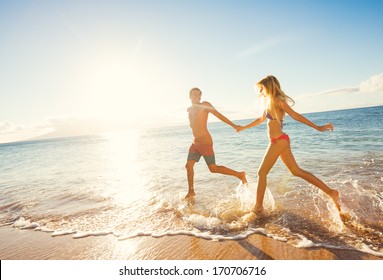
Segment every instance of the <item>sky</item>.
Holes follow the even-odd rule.
[[[257,1],[198,0],[170,1],[128,1],[71,1],[8,1],[0,0],[0,144],[40,137],[59,137],[97,133],[114,130],[187,123],[186,109],[190,104],[188,92],[193,86],[202,89],[202,99],[210,102],[219,111],[232,120],[255,118],[257,94],[254,84],[270,73],[278,78],[284,91],[295,100],[294,110],[303,113],[383,105],[383,16],[383,1]]]

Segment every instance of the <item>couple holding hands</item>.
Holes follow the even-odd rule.
[[[186,165],[188,184],[188,193],[185,198],[187,199],[195,197],[194,186],[194,165],[203,156],[209,169],[213,173],[217,173],[234,176],[241,180],[243,184],[247,184],[246,176],[245,172],[239,172],[223,166],[216,165],[213,147],[213,141],[207,127],[208,114],[211,113],[222,121],[231,126],[238,132],[258,125],[267,120],[267,130],[270,141],[258,171],[257,190],[256,201],[252,212],[259,213],[263,212],[263,203],[267,182],[267,175],[279,157],[294,176],[298,176],[317,187],[327,194],[333,201],[340,213],[339,192],[330,188],[322,181],[311,173],[300,168],[296,162],[291,150],[289,136],[283,132],[283,122],[286,112],[295,120],[305,124],[319,131],[333,130],[333,126],[331,123],[321,126],[316,125],[300,114],[294,111],[288,103],[293,105],[294,101],[282,91],[279,81],[273,76],[267,76],[258,82],[257,85],[260,95],[266,99],[266,108],[262,116],[244,126],[240,126],[236,125],[220,113],[208,102],[201,102],[201,97],[202,93],[200,89],[196,88],[191,89],[189,95],[192,105],[188,110],[189,119],[194,138],[192,145],[190,146]]]

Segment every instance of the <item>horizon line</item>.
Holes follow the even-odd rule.
[[[93,134],[89,133],[82,134],[52,137],[44,137],[44,135],[39,136],[21,140],[8,142],[0,142],[0,146],[6,145],[17,144],[37,142],[49,140],[56,140],[68,138],[85,137],[95,136],[104,134],[110,132],[117,131],[136,130],[142,128],[132,127],[130,128],[126,128],[116,129],[109,131],[94,133]],[[342,111],[349,110],[364,109],[369,108],[382,107],[383,104],[379,105],[376,105],[357,107],[339,109],[322,111],[308,112],[302,113],[302,115],[307,114],[325,113]],[[173,127],[181,126],[179,127],[188,125],[188,122],[176,122],[172,123],[164,123],[154,124],[150,126],[145,127],[145,129],[170,128]],[[235,119],[231,121],[240,121],[252,119],[253,118],[242,118],[240,119]],[[209,121],[209,123],[221,123],[220,119],[215,121]]]

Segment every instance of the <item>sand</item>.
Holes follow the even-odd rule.
[[[0,230],[0,260],[7,260],[255,260],[259,259],[264,260],[335,260],[339,259],[346,260],[382,260],[382,258],[352,250],[340,250],[320,248],[296,248],[286,243],[269,238],[259,234],[252,235],[245,239],[234,241],[214,241],[183,235],[156,238],[145,236],[119,241],[115,235],[97,236],[75,239],[70,235],[53,237],[48,233],[30,230],[22,230],[8,226],[2,226]]]

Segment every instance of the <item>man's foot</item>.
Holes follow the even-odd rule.
[[[193,191],[189,191],[187,195],[186,194],[185,199],[189,200],[187,199],[192,199],[196,196],[195,195],[194,189]]]
[[[246,173],[244,172],[240,172],[240,174],[239,178],[242,182],[242,184],[247,185],[248,183],[246,177]]]

